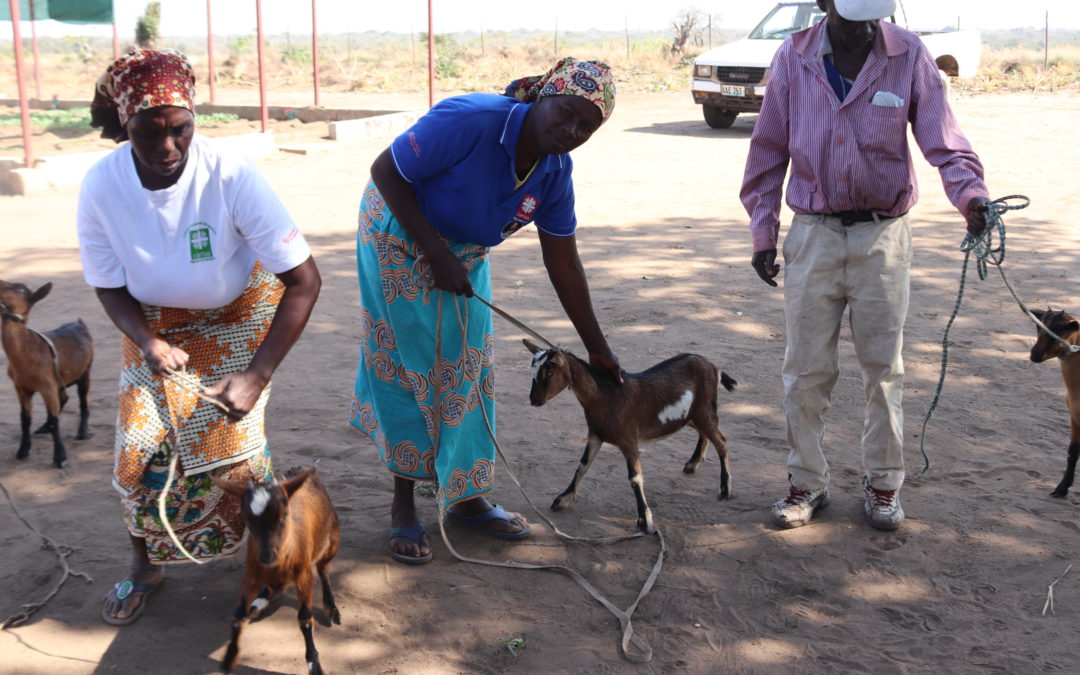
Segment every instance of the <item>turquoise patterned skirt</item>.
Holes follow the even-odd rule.
[[[484,412],[494,430],[495,418],[492,311],[479,301],[436,290],[427,291],[420,280],[431,275],[416,243],[395,218],[374,184],[369,182],[361,203],[357,240],[357,260],[361,305],[360,353],[349,422],[372,439],[385,466],[396,475],[416,480],[438,480],[441,508],[491,491],[496,450],[485,425]],[[491,282],[486,247],[447,240],[448,247],[465,265],[475,294],[490,298]],[[440,294],[442,307],[440,366],[436,369],[436,332]],[[438,450],[436,457],[436,418]]]

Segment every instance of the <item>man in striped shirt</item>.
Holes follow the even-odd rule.
[[[790,485],[788,497],[773,504],[772,519],[783,528],[807,524],[816,510],[828,503],[829,468],[821,449],[825,415],[839,371],[837,347],[843,312],[848,308],[855,348],[863,374],[866,400],[863,435],[865,513],[873,527],[889,530],[898,528],[905,517],[897,494],[904,480],[901,337],[908,307],[911,234],[908,212],[918,199],[915,173],[907,138],[908,124],[926,160],[939,169],[947,196],[966,220],[968,231],[977,234],[984,228],[987,197],[982,165],[955,121],[933,58],[916,35],[882,20],[895,12],[895,0],[817,0],[827,17],[814,27],[788,37],[775,56],[761,113],[754,130],[740,196],[749,214],[754,250],[752,265],[763,281],[773,287],[780,268],[775,262],[784,176],[791,164],[786,203],[796,213],[783,243],[787,345],[783,367],[784,405],[791,451],[787,463]]]

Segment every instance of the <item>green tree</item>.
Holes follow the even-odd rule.
[[[143,15],[137,19],[135,30],[135,36],[137,44],[141,47],[154,49],[160,36],[160,2],[149,2]]]

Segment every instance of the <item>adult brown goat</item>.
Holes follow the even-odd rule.
[[[298,619],[305,642],[308,673],[322,675],[323,671],[313,640],[312,613],[313,578],[312,565],[317,569],[323,592],[323,606],[328,622],[341,624],[340,613],[335,602],[328,575],[329,565],[339,549],[340,536],[338,516],[326,491],[314,468],[303,469],[295,468],[288,471],[284,481],[257,485],[249,481],[246,486],[213,478],[213,482],[227,493],[240,498],[242,511],[248,531],[248,543],[245,572],[241,587],[240,602],[235,612],[231,639],[223,663],[225,672],[232,672],[238,659],[240,634],[250,620],[258,617],[274,595],[295,584],[297,594]]]
[[[545,350],[526,339],[523,343],[533,355],[530,403],[539,407],[568,387],[572,389],[584,409],[588,430],[586,447],[571,484],[551,505],[551,510],[560,511],[574,502],[580,483],[604,442],[616,445],[624,456],[637,505],[637,528],[649,533],[655,532],[652,514],[645,497],[638,442],[668,436],[687,425],[698,431],[699,437],[693,454],[684,466],[684,473],[693,473],[703,458],[707,441],[711,441],[720,457],[721,471],[719,500],[733,497],[726,439],[718,429],[717,398],[718,383],[731,392],[737,382],[699,354],[680,354],[640,373],[625,373],[622,385],[566,350],[557,347]]]
[[[80,422],[75,438],[81,440],[88,437],[89,408],[87,399],[91,380],[90,372],[94,354],[94,344],[86,326],[80,319],[46,332],[39,332],[27,326],[27,320],[32,307],[50,293],[53,284],[46,283],[34,292],[24,284],[0,281],[0,336],[8,361],[8,374],[14,384],[20,407],[21,438],[15,459],[26,460],[31,447],[30,427],[33,393],[40,393],[47,409],[46,421],[35,433],[51,433],[53,441],[53,465],[62,469],[67,463],[67,453],[59,433],[59,414],[69,398],[65,388],[76,383],[80,406]]]
[[[1030,352],[1030,360],[1037,363],[1059,357],[1061,371],[1066,387],[1066,398],[1070,419],[1070,443],[1068,449],[1066,471],[1061,481],[1050,495],[1054,497],[1065,498],[1073,483],[1077,461],[1080,456],[1080,356],[1070,354],[1064,345],[1037,327],[1037,340]],[[1080,322],[1063,310],[1055,311],[1049,308],[1045,311],[1032,309],[1033,314],[1052,332],[1072,345],[1080,344]]]

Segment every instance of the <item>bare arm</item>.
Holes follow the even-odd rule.
[[[217,397],[227,405],[236,417],[241,417],[252,409],[277,368],[301,334],[306,325],[321,289],[321,277],[313,259],[309,256],[306,261],[290,270],[277,275],[286,288],[267,333],[248,366],[239,372],[227,375],[205,391],[208,395]]]
[[[414,239],[427,259],[432,271],[435,287],[460,295],[473,296],[473,290],[465,267],[449,249],[423,214],[412,188],[401,176],[396,168],[389,147],[376,158],[371,168],[371,176],[394,215],[404,228]]]
[[[165,369],[181,369],[188,361],[188,354],[182,350],[171,345],[154,334],[151,330],[139,302],[132,296],[125,286],[116,288],[95,288],[96,294],[106,313],[121,332],[135,343],[142,351],[151,371],[156,374],[161,374]]]
[[[544,263],[550,279],[563,307],[588,351],[591,364],[610,373],[618,382],[622,382],[621,368],[618,359],[608,344],[596,318],[591,301],[587,279],[578,253],[575,236],[559,237],[539,232]]]

